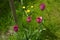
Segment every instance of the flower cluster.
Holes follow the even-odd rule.
[[[40,16],[36,18],[36,22],[39,23],[41,23],[43,18],[41,17],[43,16]],[[40,9],[43,10],[45,9],[45,4],[43,3],[40,4]],[[32,21],[32,17],[30,16],[28,16],[26,20],[28,23]],[[14,31],[17,32],[18,30],[18,25],[15,25],[14,27]],[[27,12],[25,13],[30,13],[32,11],[28,9],[23,11]],[[25,9],[27,7],[24,6],[21,8]],[[31,6],[32,9],[34,6]]]
[[[36,20],[37,23],[41,23],[42,21],[42,17],[40,16],[41,17],[37,17]],[[32,19],[29,15],[27,18],[27,22],[31,22]]]

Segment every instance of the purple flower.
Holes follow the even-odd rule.
[[[18,30],[18,25],[15,25],[14,27],[14,31],[17,32]]]
[[[41,23],[42,21],[42,17],[37,17],[36,19],[37,23]]]
[[[43,10],[45,9],[45,4],[43,3],[41,4],[40,5],[40,9]]]
[[[27,22],[31,22],[31,17],[29,15],[27,18]]]

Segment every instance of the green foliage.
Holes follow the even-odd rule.
[[[0,0],[0,32],[2,32],[2,33],[7,31],[9,28],[10,25],[11,27],[14,23],[13,17],[11,11],[9,3],[9,0]]]
[[[21,5],[21,1],[19,2],[18,1],[15,1],[15,6],[16,6],[16,14],[17,14],[17,18],[18,18],[19,31],[17,33],[12,36],[10,35],[9,37],[8,40],[58,40],[58,38],[60,38],[60,34],[59,33],[60,33],[59,29],[60,29],[60,25],[59,24],[60,24],[60,18],[59,17],[60,17],[60,6],[59,5],[60,5],[59,1],[60,2],[59,0],[23,0],[23,5]],[[10,13],[10,7],[9,7],[9,4],[7,4],[8,3],[8,1],[5,2],[3,1],[3,2],[1,1],[0,2],[2,2],[0,7],[1,7],[1,11],[0,12],[1,14],[0,14],[1,16],[0,16],[0,25],[1,27],[0,27],[0,31],[2,31],[2,30],[4,31],[5,30],[5,31],[8,30],[7,28],[10,28],[6,26],[11,26],[11,25],[14,25],[13,17],[12,14]],[[36,17],[41,16],[43,17],[43,22],[39,24],[36,22]],[[39,7],[41,3],[45,3],[46,6],[45,10],[43,11],[40,10],[40,7]],[[31,16],[32,17],[32,21],[29,23],[26,21],[27,15]],[[30,10],[31,12],[30,13],[27,13],[25,12],[26,10]],[[21,8],[24,6],[26,7],[26,9]],[[6,8],[4,6],[7,5]],[[33,8],[30,7],[33,6]],[[45,30],[46,29],[46,30]],[[60,39],[59,40],[60,40]]]

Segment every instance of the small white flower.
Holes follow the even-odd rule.
[[[24,9],[25,9],[25,6],[21,7]]]
[[[30,7],[33,8],[33,6]]]

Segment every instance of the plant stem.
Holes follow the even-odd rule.
[[[10,5],[13,16],[15,22],[17,25],[17,20],[16,11],[14,3],[14,0],[9,0]]]
[[[23,5],[23,0],[21,0],[21,5]]]

